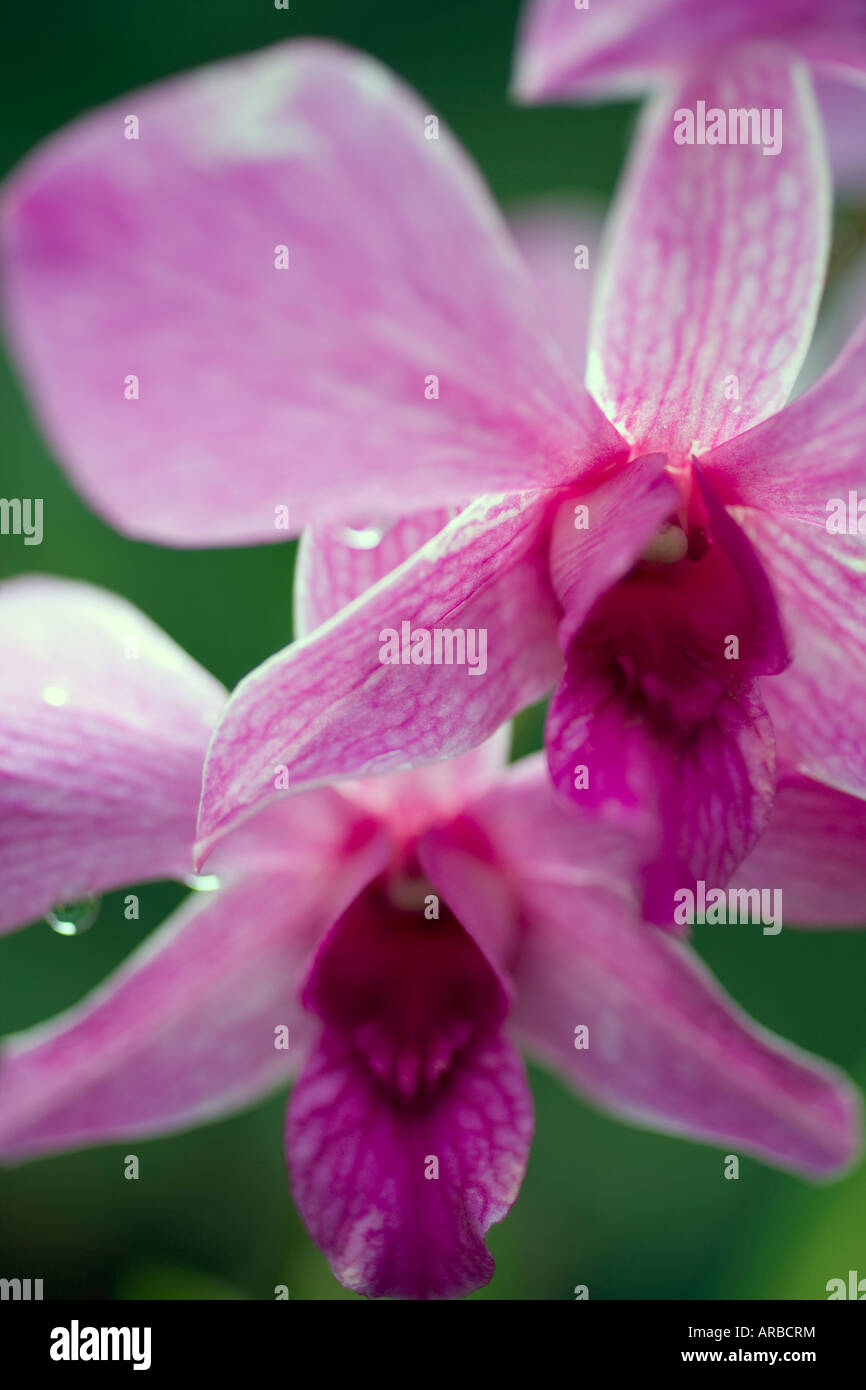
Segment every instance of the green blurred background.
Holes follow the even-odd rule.
[[[2,59],[0,165],[4,171],[41,138],[88,108],[165,75],[297,34],[329,34],[375,53],[418,89],[457,132],[504,203],[565,191],[609,199],[634,121],[634,108],[518,110],[505,99],[519,0],[448,0],[414,5],[398,0],[292,0],[289,12],[274,10],[272,0],[211,0],[205,5],[152,0],[145,6],[80,0],[6,10]],[[570,1299],[576,1284],[588,1284],[592,1299],[824,1298],[827,1279],[866,1268],[866,1168],[829,1187],[814,1187],[745,1158],[738,1181],[724,1181],[721,1151],[640,1131],[601,1116],[536,1069],[537,1134],[527,1179],[512,1215],[490,1235],[498,1271],[481,1299]],[[307,1239],[290,1202],[282,1154],[283,1094],[235,1118],[172,1138],[133,1142],[34,1163],[0,1173],[0,1275],[44,1278],[46,1298],[272,1299],[275,1284],[287,1284],[293,1299],[349,1299]],[[183,553],[123,540],[99,522],[69,489],[41,439],[13,373],[0,358],[0,495],[45,498],[45,541],[38,550],[11,536],[0,540],[0,577],[31,568],[102,584],[130,598],[229,686],[289,638],[293,545]],[[763,1024],[845,1067],[866,1085],[866,1023],[863,1006],[866,934],[785,932],[769,939],[747,927],[698,928],[697,946],[730,991]],[[0,941],[0,1033],[27,1026],[77,1001],[157,925],[183,894],[176,885],[140,888],[141,922],[126,922],[120,893],[105,898],[97,925],[80,937],[64,938],[40,923]],[[837,260],[847,261],[860,242],[860,210],[847,208],[837,220]],[[536,709],[519,720],[517,752],[540,746],[541,714]],[[122,1159],[130,1151],[140,1155],[141,1180],[124,1180]]]

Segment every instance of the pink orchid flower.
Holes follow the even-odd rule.
[[[836,1070],[773,1037],[746,1018],[681,943],[643,923],[626,888],[625,845],[590,823],[576,854],[571,816],[556,798],[539,756],[506,768],[504,730],[483,748],[432,768],[277,799],[219,840],[206,867],[219,886],[192,895],[118,971],[77,1007],[5,1041],[0,1057],[0,1155],[8,1162],[85,1145],[159,1134],[216,1118],[296,1077],[287,1116],[286,1150],[294,1196],[308,1229],[344,1285],[372,1296],[452,1298],[482,1285],[493,1273],[484,1233],[505,1215],[520,1188],[532,1132],[532,1105],[516,1039],[603,1107],[629,1120],[749,1152],[809,1176],[830,1176],[856,1155],[860,1136],[859,1097]],[[34,917],[58,899],[191,870],[197,788],[207,734],[223,694],[216,683],[135,609],[105,592],[68,581],[20,579],[0,585],[0,630],[4,651],[0,753],[0,863],[4,876],[1,927]],[[779,882],[800,920],[847,920],[863,906],[858,854],[866,813],[854,825],[840,794],[798,781],[781,793],[773,826],[744,872]],[[298,621],[337,607],[417,542],[415,522],[394,526],[385,552],[346,550],[343,565],[307,566],[298,589]],[[804,872],[803,840],[824,826],[830,851],[816,874]]]
[[[639,96],[687,68],[708,67],[744,44],[776,42],[812,64],[836,182],[847,191],[862,190],[866,179],[866,157],[862,135],[866,112],[866,4],[861,0],[832,0],[818,6],[807,0],[733,0],[709,7],[703,0],[608,0],[590,5],[570,0],[527,0],[516,52],[513,92],[517,99],[528,103],[599,100]],[[758,88],[751,104],[762,101]]]
[[[327,554],[354,520],[357,545],[373,544],[393,516],[416,514],[425,542],[367,592],[248,677],[229,702],[209,753],[200,821],[200,850],[271,797],[274,765],[287,764],[296,789],[464,754],[556,684],[547,722],[552,780],[577,812],[598,812],[638,845],[647,914],[669,924],[674,891],[700,880],[724,886],[770,824],[777,764],[859,798],[866,792],[862,537],[827,533],[826,503],[864,485],[865,329],[811,391],[784,408],[813,330],[829,243],[829,180],[811,84],[795,58],[753,47],[697,85],[685,78],[647,111],[613,215],[588,336],[588,391],[573,339],[564,340],[483,186],[437,119],[378,64],[330,45],[304,41],[178,79],[86,119],[33,155],[8,186],[2,227],[10,331],[49,432],[88,498],[131,533],[183,545],[280,538],[287,510],[295,524],[314,523],[305,552]],[[755,91],[784,114],[784,146],[773,159],[752,146],[677,145],[672,113],[700,99],[738,106]],[[485,635],[485,669],[382,661],[383,635],[405,630]],[[140,139],[123,139],[131,115]]]

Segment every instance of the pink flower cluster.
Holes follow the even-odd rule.
[[[285,1138],[293,1192],[307,1227],[343,1284],[372,1296],[454,1298],[490,1279],[485,1234],[517,1198],[534,1126],[521,1046],[610,1112],[817,1176],[837,1173],[860,1149],[859,1098],[845,1077],[748,1020],[699,963],[675,906],[683,890],[770,887],[782,893],[786,926],[859,926],[866,918],[866,647],[863,532],[827,528],[827,499],[866,489],[866,323],[809,391],[791,398],[813,331],[828,255],[833,183],[809,67],[866,72],[863,33],[850,4],[656,4],[625,0],[581,12],[568,0],[539,0],[527,9],[515,83],[523,99],[578,98],[653,85],[599,252],[594,224],[566,211],[507,227],[466,155],[413,94],[374,60],[325,42],[294,42],[173,80],[82,119],[28,157],[4,189],[0,249],[7,330],[45,431],[84,497],[123,533],[176,547],[263,543],[304,527],[295,580],[295,639],[228,693],[135,608],[109,593],[59,578],[20,578],[0,585],[0,927],[15,928],[64,903],[124,885],[206,873],[206,882],[111,979],[69,1013],[6,1040],[0,1055],[0,1157],[11,1159],[189,1126],[243,1105],[294,1077]],[[751,143],[678,143],[674,115],[697,104],[782,111],[784,139],[770,160]],[[545,752],[508,766],[508,720],[550,691]],[[578,289],[580,257],[593,268],[593,296]],[[483,633],[484,666],[459,659]],[[406,651],[385,661],[389,633],[404,634]]]

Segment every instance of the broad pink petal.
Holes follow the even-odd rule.
[[[604,0],[577,10],[574,0],[528,0],[517,51],[514,91],[524,101],[535,102],[557,98],[596,98],[607,95],[635,95],[685,65],[716,58],[725,50],[750,40],[779,39],[806,56],[851,71],[866,70],[866,43],[859,0],[834,0],[818,7],[809,0],[727,0],[721,5],[708,5],[702,0]]]
[[[711,481],[727,502],[762,508],[777,518],[795,518],[825,529],[828,521],[828,506],[833,498],[842,498],[847,508],[849,490],[859,491],[860,498],[866,499],[866,321],[865,317],[831,368],[819,381],[775,416],[713,450],[703,462]],[[866,534],[866,514],[862,525]]]
[[[2,235],[9,330],[45,427],[76,481],[93,505],[126,533],[172,544],[227,544],[284,539],[286,506],[290,527],[394,508],[408,512],[488,492],[558,480],[590,456],[620,447],[613,431],[548,340],[527,274],[480,177],[443,125],[436,139],[424,138],[428,108],[377,62],[332,44],[305,41],[282,44],[145,89],[86,117],[41,147],[13,176],[6,193]],[[123,138],[129,114],[139,121],[139,139]],[[138,377],[139,399],[124,395],[128,376]],[[439,398],[427,395],[431,377],[439,378]]]
[[[766,1032],[739,1010],[686,948],[666,934],[634,922],[621,900],[600,892],[577,893],[570,885],[526,885],[525,910],[532,928],[525,933],[523,955],[517,965],[514,1022],[528,1046],[602,1106],[634,1122],[757,1155],[780,1166],[818,1176],[833,1173],[856,1157],[860,1141],[859,1099],[848,1081],[835,1069]],[[576,1030],[583,1025],[589,1029],[589,1048],[577,1048]]]
[[[461,754],[488,738],[504,720],[549,689],[562,665],[554,637],[559,608],[550,589],[543,540],[547,511],[545,498],[514,496],[503,499],[483,499],[471,506],[406,563],[316,632],[275,656],[246,678],[232,697],[209,753],[200,819],[200,837],[206,848],[215,835],[273,794],[275,766],[286,765],[292,786],[392,771]],[[478,643],[486,642],[485,670],[476,676],[468,665],[383,664],[380,658],[388,628],[400,635],[404,621],[414,629],[474,629]]]
[[[615,208],[590,331],[589,386],[608,416],[639,451],[664,450],[681,462],[737,434],[781,408],[791,390],[811,338],[830,239],[830,187],[818,113],[807,73],[785,55],[759,49],[739,53],[709,72],[695,73],[660,95],[646,113]],[[781,149],[768,157],[758,144],[705,145],[675,143],[676,111],[697,109],[698,100],[723,109],[758,106],[783,112]]]
[[[41,577],[16,579],[0,585],[0,879],[0,928],[21,925],[57,906],[133,882],[192,874],[192,849],[204,758],[210,734],[227,696],[223,688],[130,603],[83,583]]]
[[[564,199],[534,202],[510,212],[509,224],[518,246],[530,269],[535,287],[552,334],[561,345],[568,361],[582,379],[585,366],[591,300],[599,259],[602,219],[600,211],[588,204]]]
[[[866,926],[866,876],[864,872],[864,846],[866,842],[866,802],[805,777],[794,775],[785,779],[777,790],[769,827],[752,853],[737,870],[730,886],[748,888],[763,887],[781,890],[784,925],[798,926]]]
[[[463,1052],[433,1103],[395,1105],[340,1034],[329,1028],[293,1090],[289,1112],[287,1147],[294,1197],[313,1239],[326,1254],[339,1281],[370,1296],[434,1299],[456,1298],[488,1282],[495,1266],[483,1239],[488,1228],[505,1217],[520,1188],[532,1132],[532,1103],[522,1063],[513,1046],[496,1030]]]
[[[231,846],[227,842],[228,887],[192,896],[113,976],[73,1010],[5,1041],[0,1057],[0,1154],[7,1159],[141,1135],[158,1134],[216,1117],[244,1105],[280,1083],[297,1067],[311,1036],[310,1020],[300,1006],[300,989],[315,945],[361,887],[383,866],[383,846],[380,840],[363,835],[358,842],[305,843],[301,801],[290,819],[282,807],[282,832],[289,851],[306,850],[293,861],[261,863],[239,878],[231,869]],[[310,811],[313,822],[330,815],[336,828],[347,814],[321,804],[326,793],[313,793]],[[278,1028],[289,1028],[289,1049],[276,1046]],[[263,844],[273,843],[277,826],[265,826]]]
[[[775,518],[764,512],[744,511],[741,521],[759,552],[778,595],[782,616],[792,636],[793,662],[783,674],[761,684],[780,748],[788,761],[802,773],[858,796],[866,795],[866,635],[863,616],[866,599],[866,555],[863,536],[832,535],[817,526]]]
[[[301,539],[294,579],[295,636],[305,636],[402,564],[447,524],[454,514],[449,508],[399,519],[375,518],[351,527],[307,527]],[[390,821],[404,832],[414,822],[424,825],[432,816],[448,819],[458,814],[468,796],[479,793],[507,762],[510,733],[504,725],[489,740],[459,757],[402,772],[363,780],[343,789],[384,821]]]

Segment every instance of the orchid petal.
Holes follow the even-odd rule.
[[[700,878],[713,885],[723,886],[766,829],[773,803],[775,755],[772,726],[756,690],[746,685],[717,697],[712,716],[696,724],[687,736],[659,737],[649,721],[632,718],[603,673],[581,669],[573,658],[550,703],[545,738],[551,775],[557,788],[586,814],[599,815],[630,839],[644,867],[644,911],[654,921],[667,926],[673,919],[677,889],[693,887]]]
[[[158,1134],[206,1121],[234,1110],[281,1084],[296,1068],[311,1037],[311,1021],[300,1006],[299,991],[316,943],[363,885],[383,866],[383,843],[365,836],[353,852],[336,841],[328,846],[308,844],[300,862],[270,863],[231,880],[225,889],[193,895],[118,971],[77,1007],[40,1026],[6,1039],[0,1054],[0,1156],[13,1159],[133,1136]],[[283,827],[289,847],[303,834],[303,815],[287,822],[283,811]]]
[[[831,198],[817,107],[806,72],[786,56],[758,49],[742,52],[710,73],[695,73],[658,97],[646,113],[615,208],[590,331],[588,385],[606,413],[636,449],[666,451],[681,463],[757,423],[784,405],[806,353],[818,307],[829,242]],[[679,123],[703,102],[708,110],[752,107],[757,92],[767,110],[779,113],[780,146],[770,158],[758,144],[678,144],[674,134],[688,129]]]
[[[783,756],[797,771],[857,796],[866,795],[866,635],[863,618],[866,589],[866,555],[862,536],[828,534],[824,528],[773,517],[764,512],[744,511],[741,522],[758,550],[776,591],[783,618],[792,636],[794,659],[789,669],[761,686]]]
[[[316,526],[305,529],[300,542],[294,580],[295,637],[304,637],[397,568],[439,532],[456,514],[446,508],[397,519],[389,517],[371,518],[351,526]]]
[[[497,1031],[468,1048],[453,1067],[437,1099],[425,1105],[396,1105],[360,1062],[357,1052],[333,1030],[328,1029],[292,1092],[286,1145],[295,1199],[314,1241],[325,1252],[340,1283],[370,1296],[440,1299],[459,1297],[488,1282],[495,1266],[483,1239],[488,1228],[507,1214],[519,1191],[532,1133],[532,1102],[522,1063],[512,1044]]]
[[[551,582],[564,611],[558,634],[561,649],[565,652],[599,597],[631,569],[679,504],[679,492],[665,468],[665,455],[652,455],[634,460],[624,468],[603,479],[590,493],[577,495],[572,505],[560,508],[553,526],[550,557]]]
[[[206,770],[199,831],[205,849],[228,825],[274,794],[274,768],[286,766],[293,789],[310,783],[393,771],[463,753],[488,738],[505,719],[549,689],[562,664],[554,642],[558,607],[549,586],[542,543],[547,511],[545,499],[515,497],[481,500],[460,515],[407,562],[307,638],[275,656],[245,679],[233,696],[211,746]],[[485,669],[437,664],[387,664],[380,658],[386,632],[401,634],[404,622],[415,628],[475,631],[476,643],[486,642]]]
[[[572,621],[565,673],[549,706],[546,741],[553,782],[576,807],[603,817],[630,834],[646,871],[645,912],[658,922],[670,922],[676,888],[700,878],[722,885],[756,842],[769,820],[774,783],[773,731],[760,697],[757,678],[782,670],[791,659],[772,587],[751,543],[697,469],[696,476],[704,512],[700,531],[711,538],[705,553],[693,561],[686,550],[674,563],[647,562],[603,594],[579,627]],[[555,571],[553,580],[571,618],[567,597]],[[605,528],[594,540],[604,562]],[[641,516],[639,493],[631,510]]]
[[[544,752],[538,752],[510,765],[492,788],[473,801],[466,811],[483,833],[498,862],[502,878],[514,897],[519,883],[532,882],[568,885],[576,892],[590,885],[616,889],[635,903],[635,856],[633,843],[599,816],[583,814],[554,790]]]
[[[84,118],[40,148],[12,177],[5,196],[2,241],[10,334],[47,431],[80,488],[98,510],[126,533],[179,546],[277,541],[306,524],[392,508],[395,495],[405,513],[481,494],[555,481],[574,470],[576,461],[618,450],[615,433],[547,338],[528,275],[478,174],[443,126],[432,139],[427,107],[376,61],[326,42],[284,43],[148,88]]]
[[[305,636],[398,567],[444,527],[454,514],[443,509],[397,520],[379,519],[357,527],[309,527],[301,539],[295,575],[295,635]],[[510,732],[504,725],[491,738],[465,754],[438,763],[360,781],[344,788],[355,800],[405,834],[407,827],[417,821],[422,828],[431,816],[449,818],[459,813],[466,799],[485,788],[507,762]]]
[[[507,764],[511,740],[511,724],[503,724],[491,737],[467,753],[388,774],[339,782],[340,792],[392,831],[398,839],[405,840],[424,833],[431,824],[445,824],[460,816],[469,801],[497,785]]]
[[[792,518],[827,530],[832,498],[842,498],[847,509],[849,491],[858,491],[866,499],[866,317],[829,370],[811,388],[770,419],[713,450],[702,462],[713,483],[727,503],[758,507],[778,518]]]
[[[54,908],[128,883],[192,874],[196,809],[209,734],[227,697],[222,687],[132,605],[106,591],[66,580],[27,577],[0,585],[0,644],[4,653],[0,685],[0,928],[23,924]]]
[[[664,933],[635,923],[622,900],[600,891],[577,894],[570,885],[526,885],[525,911],[532,928],[524,936],[524,952],[515,969],[517,1000],[512,1018],[528,1047],[606,1109],[639,1124],[750,1152],[774,1164],[816,1176],[832,1175],[856,1156],[860,1141],[859,1098],[847,1079],[833,1068],[765,1031],[739,1010],[685,946]],[[586,1027],[588,1046],[580,1047],[577,1029]]]
[[[805,777],[790,775],[777,788],[770,825],[752,853],[737,870],[730,886],[750,888],[761,885],[781,891],[785,923],[796,926],[825,927],[866,925],[866,883],[863,872],[863,847],[866,842],[866,802]]]
[[[604,0],[604,4],[577,6],[574,0],[530,0],[526,7],[518,46],[513,90],[525,102],[578,98],[591,100],[606,96],[637,95],[689,63],[707,62],[717,58],[720,52],[753,40],[780,39],[806,57],[858,74],[866,70],[866,54],[861,7],[853,0],[816,7],[807,0],[728,0],[722,5],[708,7],[703,0]]]
[[[578,8],[572,0],[527,0],[516,50],[512,94],[526,104],[565,98],[638,95],[674,62],[680,37],[673,12],[678,9],[677,0],[606,0],[606,4]],[[697,34],[687,29],[693,47],[695,39],[702,37],[700,28]],[[707,10],[702,8],[703,29],[707,28]]]
[[[464,814],[448,822],[428,828],[417,844],[418,862],[437,894],[483,954],[506,994],[510,993],[509,967],[517,944],[519,922],[503,863],[499,860],[476,818],[470,814]],[[487,794],[495,800],[504,780],[501,776]]]

